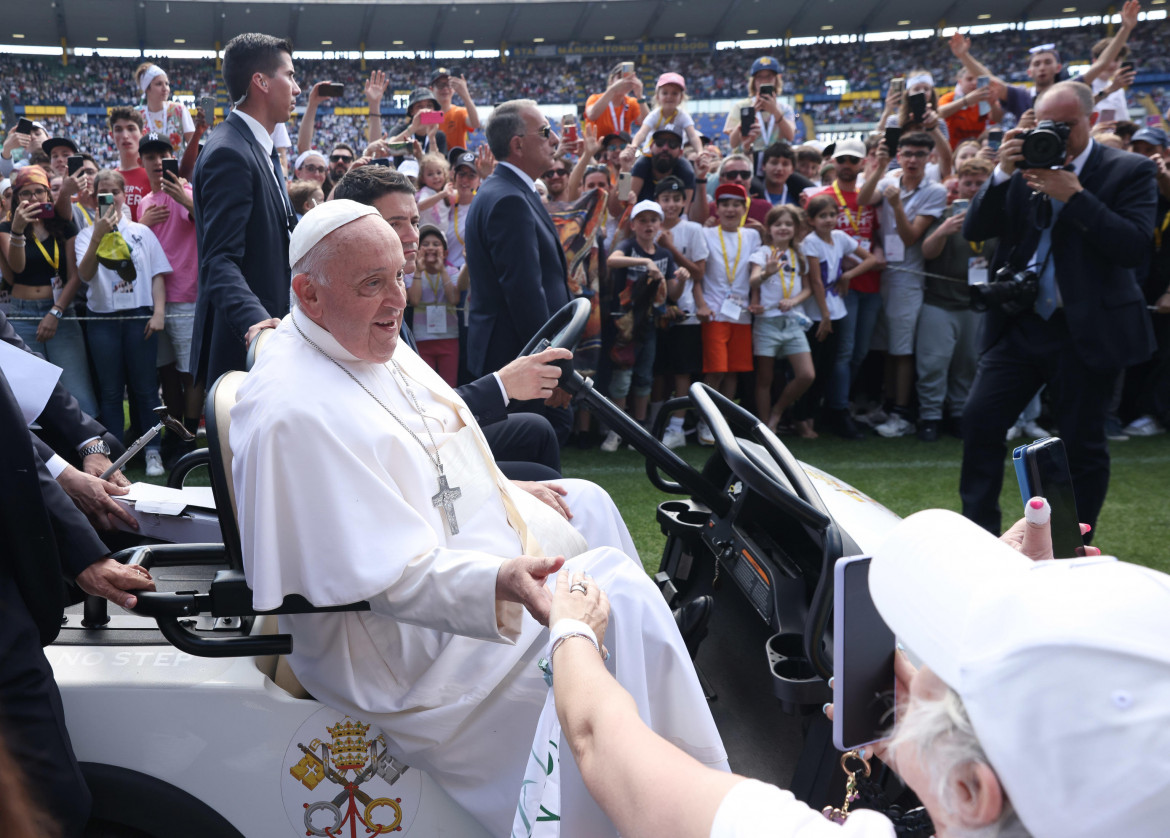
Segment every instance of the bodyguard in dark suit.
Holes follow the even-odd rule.
[[[84,591],[105,597],[131,608],[135,601],[128,591],[154,588],[147,571],[134,571],[113,561],[79,505],[89,501],[85,498],[72,499],[61,483],[95,489],[111,504],[97,477],[83,475],[68,465],[59,482],[51,476],[44,457],[54,453],[30,432],[4,372],[0,367],[0,544],[5,545],[0,552],[0,730],[11,753],[28,778],[28,787],[39,805],[62,825],[67,836],[80,835],[89,814],[90,795],[76,762],[65,726],[60,695],[42,647],[53,641],[61,628],[62,609],[71,600],[66,580],[73,580]],[[102,438],[105,429],[81,412],[72,398],[59,384],[38,420],[43,425],[56,427],[65,439],[78,440],[87,435]],[[9,339],[10,327],[0,314],[0,339],[24,347]],[[94,519],[101,520],[106,514],[95,508]]]
[[[1065,168],[1017,170],[1023,141],[1011,131],[1003,142],[996,172],[973,201],[962,232],[971,242],[1000,237],[991,273],[1006,265],[1017,271],[1031,267],[1039,278],[1039,294],[1033,309],[1012,317],[993,305],[986,318],[979,367],[962,419],[964,451],[960,488],[964,515],[993,532],[1000,532],[999,496],[1003,479],[1006,431],[1041,386],[1047,384],[1059,433],[1067,449],[1080,521],[1095,525],[1109,482],[1109,456],[1104,426],[1107,407],[1119,371],[1149,357],[1154,348],[1151,324],[1135,273],[1150,251],[1156,203],[1155,166],[1148,159],[1091,142],[1089,116],[1093,108],[1091,89],[1078,82],[1059,82],[1037,101],[1036,117],[1069,125]]]
[[[244,368],[247,344],[259,328],[274,327],[289,310],[290,278],[288,267],[289,235],[295,219],[270,135],[278,123],[287,120],[300,90],[294,79],[289,41],[251,32],[231,39],[223,52],[223,78],[236,109],[212,133],[197,160],[193,176],[194,210],[200,264],[198,297],[192,345],[191,369],[196,381],[209,384],[225,371]]]
[[[535,190],[535,178],[552,167],[558,139],[533,101],[516,100],[497,106],[485,129],[489,146],[498,163],[494,173],[485,180],[470,207],[465,234],[467,265],[472,281],[468,333],[468,364],[474,376],[500,369],[517,356],[527,342],[556,311],[569,302],[566,259],[555,227]],[[563,407],[542,411],[540,403],[530,403],[522,409],[546,413],[563,442],[571,427],[571,414]]]

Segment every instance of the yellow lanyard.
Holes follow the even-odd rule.
[[[80,203],[76,204],[78,209],[82,212],[88,226],[92,226],[93,222],[90,216],[84,207]]]
[[[464,245],[464,240],[460,234],[459,229],[459,206],[458,202],[454,207],[454,228],[455,236],[461,246]]]
[[[728,254],[722,228],[720,226],[719,233],[722,251],[722,256],[725,267],[728,285],[733,286],[741,255],[742,245],[742,231],[737,228],[737,246],[734,269],[728,259]]]
[[[796,267],[790,254],[794,251],[790,245],[783,255],[789,257],[782,262],[779,267],[777,273],[780,278],[783,299],[787,299],[791,297],[794,290],[797,273]],[[779,260],[777,256],[777,248],[772,247],[772,253],[773,259]],[[784,281],[786,274],[790,280],[786,285]]]
[[[979,241],[981,242],[968,242],[969,247],[972,253],[977,255],[981,255],[983,251],[985,242]]]
[[[60,257],[57,240],[53,237],[53,257],[50,258],[47,251],[34,233],[33,238],[38,248],[44,257],[45,261],[52,267],[54,271],[57,271],[59,265]]]
[[[1167,212],[1158,228],[1154,232],[1155,245],[1157,250],[1161,250],[1163,235],[1170,224],[1170,212]]]
[[[446,299],[442,292],[443,281],[441,272],[433,275],[424,270],[423,273],[428,285],[432,291],[433,297],[432,305],[440,305],[447,307]]]
[[[838,182],[835,180],[832,186],[836,198],[839,204],[846,214],[848,221],[856,236],[859,232],[859,219],[855,220],[853,215],[848,206],[839,187]],[[858,214],[860,215],[860,208]]]

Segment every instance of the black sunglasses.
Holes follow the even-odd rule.
[[[547,171],[543,173],[542,177],[547,178],[558,176],[564,177],[569,174],[568,170],[564,169],[553,169]]]
[[[354,158],[348,155],[339,155],[335,154],[330,156],[329,160],[334,163],[341,162],[352,162]]]
[[[665,147],[673,150],[680,148],[682,144],[680,139],[676,137],[669,137],[667,138],[658,138],[653,140],[653,145],[660,147]]]
[[[536,133],[538,133],[542,138],[547,139],[551,136],[552,132],[551,126],[546,123],[539,128]]]
[[[853,164],[857,164],[861,162],[861,158],[855,156],[844,155],[834,158],[834,160],[839,163]]]
[[[735,179],[750,180],[752,177],[752,172],[749,170],[729,170],[722,173],[724,178],[729,179]]]

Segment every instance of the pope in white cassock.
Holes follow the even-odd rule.
[[[296,644],[288,663],[316,699],[380,727],[394,755],[427,772],[495,836],[530,832],[537,807],[558,815],[561,836],[616,834],[587,793],[566,747],[555,778],[533,770],[531,754],[559,734],[538,660],[546,652],[551,589],[563,555],[572,569],[589,573],[611,598],[608,668],[636,700],[648,726],[704,763],[726,767],[726,755],[672,615],[639,563],[621,516],[602,489],[584,481],[563,480],[564,497],[545,486],[518,487],[497,470],[481,431],[457,394],[397,337],[405,303],[400,240],[374,208],[349,201],[330,201],[309,212],[297,227],[290,244],[295,303],[242,385],[231,419],[230,444],[245,568],[258,610],[277,607],[288,594],[301,594],[319,607],[369,600],[371,611],[280,617]]]

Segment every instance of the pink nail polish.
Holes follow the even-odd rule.
[[[1038,499],[1034,499],[1030,501],[1030,506],[1035,509],[1042,509],[1044,504],[1042,500]]]

